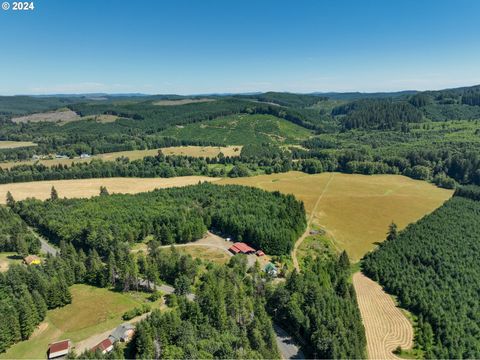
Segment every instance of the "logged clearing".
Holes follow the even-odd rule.
[[[0,355],[0,359],[44,359],[49,343],[69,338],[74,344],[95,334],[103,332],[113,328],[124,322],[121,317],[127,311],[146,303],[145,297],[149,294],[133,293],[121,293],[108,290],[104,288],[98,288],[86,285],[74,285],[70,288],[72,296],[72,303],[61,308],[48,311],[45,319],[29,339],[15,344],[4,353]]]
[[[205,98],[202,98],[198,99],[189,99],[169,100],[160,100],[153,103],[153,105],[164,106],[170,106],[183,105],[195,103],[212,102],[217,100],[213,99]]]
[[[11,118],[12,122],[18,123],[39,122],[51,122],[66,123],[79,120],[82,118],[73,111],[69,109],[58,109],[60,110],[41,113],[37,113],[19,117]]]
[[[6,194],[9,190],[17,201],[32,197],[43,200],[50,197],[51,187],[54,186],[61,198],[65,197],[70,198],[86,198],[99,195],[100,186],[104,186],[108,189],[109,193],[136,193],[150,191],[159,188],[165,188],[192,185],[206,181],[217,181],[221,179],[215,178],[200,176],[183,176],[185,177],[162,178],[111,178],[89,179],[40,181],[34,182],[4,184],[0,185],[0,203],[5,203],[6,199]]]
[[[15,148],[26,147],[37,146],[37,144],[32,142],[24,141],[0,141],[0,149],[10,149]]]
[[[353,276],[353,281],[362,318],[366,332],[368,359],[400,359],[392,353],[399,346],[403,349],[411,349],[413,345],[413,336],[414,334],[412,325],[399,308],[395,304],[393,300],[388,294],[384,292],[381,286],[358,271]]]
[[[94,159],[100,159],[106,161],[114,161],[120,157],[126,157],[130,159],[130,161],[141,159],[147,156],[157,156],[159,149],[166,155],[178,155],[196,157],[215,157],[222,153],[226,156],[231,157],[240,156],[242,146],[227,146],[223,147],[215,146],[178,146],[176,147],[170,147],[145,150],[136,150],[107,153],[100,154],[87,158],[61,159],[48,159],[21,161],[0,163],[0,168],[8,169],[14,166],[25,165],[31,165],[38,163],[46,166],[63,165],[69,166],[73,163],[84,163],[92,161]],[[27,143],[31,145],[22,145],[25,146],[32,146],[37,144],[31,143]],[[3,144],[0,140],[0,149]]]
[[[436,209],[452,196],[453,191],[439,188],[426,182],[415,180],[399,175],[367,175],[332,173],[309,175],[299,172],[291,172],[282,174],[262,175],[248,178],[222,179],[219,184],[238,184],[258,187],[270,191],[278,190],[284,193],[291,193],[304,202],[307,213],[312,216],[312,224],[322,227],[332,239],[337,250],[346,250],[352,261],[359,261],[364,254],[373,249],[376,243],[384,240],[389,225],[393,220],[401,230],[408,225]]]
[[[17,264],[21,264],[22,262],[22,258],[17,253],[13,252],[0,252],[0,272],[5,272],[9,269],[10,265]]]

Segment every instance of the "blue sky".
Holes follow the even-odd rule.
[[[192,94],[219,92],[280,91],[304,92],[321,91],[383,91],[407,89],[435,89],[480,83],[480,1],[476,0],[350,0],[294,0],[290,1],[274,0],[34,0],[35,8],[33,12],[0,11],[0,94],[28,94],[106,92],[114,93],[127,92]]]

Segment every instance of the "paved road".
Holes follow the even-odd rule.
[[[54,256],[60,251],[58,250],[54,247],[46,240],[31,227],[30,226],[28,227],[32,234],[40,240],[41,244],[41,251],[45,253],[46,254],[50,254]]]
[[[273,325],[276,336],[276,340],[282,359],[305,359],[305,357],[299,346],[295,341],[286,331],[276,324]]]

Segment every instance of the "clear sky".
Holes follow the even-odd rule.
[[[480,0],[290,0],[34,0],[35,10],[30,12],[0,10],[0,94],[31,94],[104,92],[115,93],[128,92],[192,94],[217,92],[284,91],[301,92],[324,91],[383,91],[407,89],[433,89],[480,84]]]

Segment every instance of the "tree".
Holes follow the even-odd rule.
[[[397,239],[398,235],[397,226],[393,221],[389,226],[389,230],[388,230],[386,239],[387,241],[391,241]]]
[[[58,193],[54,186],[52,186],[51,191],[50,200],[54,201],[58,199]]]
[[[13,207],[15,206],[15,201],[13,197],[13,196],[9,190],[6,195],[6,202],[7,206],[12,208]]]
[[[189,293],[190,289],[191,280],[185,275],[180,275],[175,281],[175,294],[178,295],[186,295]]]
[[[100,186],[100,196],[108,196],[109,194],[109,193],[106,187],[104,186]]]

